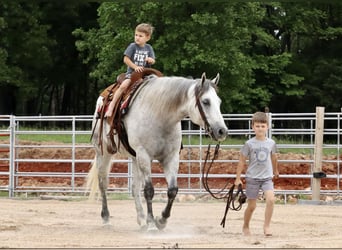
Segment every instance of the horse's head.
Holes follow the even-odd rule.
[[[217,94],[217,86],[220,78],[219,74],[212,80],[207,80],[204,72],[200,80],[195,87],[195,91],[196,105],[198,109],[200,115],[200,119],[196,123],[202,127],[207,131],[211,138],[217,141],[222,141],[226,138],[228,131],[227,126],[226,126],[220,110],[221,100]]]

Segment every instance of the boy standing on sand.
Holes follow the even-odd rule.
[[[252,128],[255,134],[255,136],[247,141],[241,149],[236,175],[235,185],[242,184],[241,179],[241,174],[245,167],[246,161],[249,160],[248,166],[245,174],[246,185],[247,207],[244,214],[243,234],[247,236],[251,235],[249,225],[251,218],[256,206],[258,194],[260,189],[264,192],[265,200],[266,198],[265,218],[263,227],[265,236],[272,236],[270,225],[275,201],[274,190],[273,177],[278,177],[279,173],[277,163],[277,159],[275,154],[277,149],[275,141],[265,136],[268,129],[268,118],[265,112],[257,112],[253,115],[252,122]]]

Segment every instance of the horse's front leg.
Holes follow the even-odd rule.
[[[151,180],[147,180],[145,183],[144,192],[144,196],[146,201],[147,207],[147,224],[148,230],[155,230],[157,229],[156,226],[154,219],[153,211],[152,202],[154,195],[154,188],[152,183]]]
[[[161,217],[157,217],[156,220],[156,225],[160,230],[165,228],[165,227],[167,223],[167,219],[170,217],[171,213],[172,206],[178,192],[177,179],[179,164],[178,156],[169,164],[165,164],[164,166],[164,170],[168,185],[168,189],[167,193],[168,199],[167,204],[165,208],[162,212]]]
[[[151,172],[151,167],[152,161],[147,153],[144,148],[140,148],[136,150],[137,155],[136,156],[137,169],[140,173],[139,177],[143,178],[144,182],[144,197],[146,201],[147,209],[147,216],[146,220],[147,228],[148,231],[155,230],[157,230],[156,224],[154,218],[153,211],[152,202],[154,195],[154,188],[152,183]],[[137,212],[141,211],[141,210],[138,206],[137,208]],[[139,219],[139,213],[138,215],[138,221]],[[136,204],[137,204],[137,200],[136,199]],[[139,198],[135,197],[135,199]]]
[[[167,204],[166,206],[162,213],[162,217],[157,217],[156,220],[156,226],[157,226],[159,230],[164,229],[167,223],[167,219],[170,217],[171,213],[171,209],[176,196],[178,192],[178,187],[175,185],[169,185],[168,190],[168,194],[167,192],[168,198]]]

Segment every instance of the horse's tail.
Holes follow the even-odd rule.
[[[92,166],[87,176],[86,185],[86,190],[89,191],[89,200],[95,200],[96,193],[97,195],[99,190],[98,172],[98,168],[96,162],[97,162],[96,155],[95,158],[92,164]]]

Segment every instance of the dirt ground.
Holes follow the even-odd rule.
[[[229,211],[225,229],[220,224],[225,208],[225,204],[223,200],[202,199],[179,194],[175,203],[167,226],[163,231],[150,233],[141,230],[136,222],[136,214],[133,200],[109,200],[109,207],[111,214],[112,226],[103,226],[100,216],[101,205],[99,201],[91,202],[84,198],[80,199],[63,200],[27,199],[21,197],[13,199],[0,198],[0,248],[158,248],[165,249],[188,248],[342,248],[342,215],[340,205],[318,205],[298,204],[295,196],[290,197],[286,205],[276,204],[272,223],[273,237],[264,237],[262,229],[265,205],[261,199],[251,221],[252,237],[242,237],[241,230],[244,210],[246,205],[239,211]],[[34,148],[23,148],[18,152],[21,159],[71,159],[71,149],[44,149],[40,143],[26,142],[30,145],[37,144]],[[33,163],[19,163],[18,170],[25,172],[57,172],[70,171],[70,164],[61,162],[55,163]],[[66,186],[70,185],[70,178],[36,177],[20,177],[19,186]],[[310,187],[310,179],[292,178],[280,178],[275,181],[275,189],[283,189],[304,190]],[[280,174],[309,174],[311,166],[307,163],[284,163],[279,164]],[[216,163],[210,173],[234,174],[236,170],[236,163]],[[238,150],[221,150],[218,159],[238,160]],[[198,150],[192,149],[182,149],[180,159],[200,159]],[[190,166],[186,163],[181,163],[179,172],[184,174],[189,173],[198,173],[200,167],[194,163]],[[91,159],[94,155],[94,150],[88,149],[76,149],[76,159]],[[279,154],[278,159],[306,160],[313,156],[298,154]],[[321,190],[336,189],[336,179],[322,179]],[[323,166],[323,171],[327,174],[337,174],[337,165],[327,161]],[[166,204],[162,197],[154,201],[154,214],[159,215]],[[127,178],[111,178],[110,187],[127,186]],[[76,172],[89,172],[90,165],[86,163],[79,163],[75,165]],[[223,183],[228,182],[223,178],[218,178],[209,183],[211,188],[221,188]],[[112,172],[127,172],[127,164],[113,164]],[[156,178],[154,182],[156,188],[165,187],[165,180]],[[191,185],[196,188],[200,183],[199,178],[191,178]],[[5,186],[8,182],[8,176],[0,176],[0,184]],[[188,179],[179,179],[179,188],[186,187]],[[162,173],[161,167],[157,164],[153,166],[153,173]],[[76,179],[76,186],[84,186],[84,178]],[[0,171],[8,171],[6,164],[1,164]],[[325,160],[335,160],[337,156],[325,156]],[[341,197],[322,197],[323,200],[336,199]],[[4,158],[7,153],[2,153]]]
[[[265,203],[259,202],[251,222],[252,236],[246,237],[241,234],[242,223],[245,206],[239,211],[229,211],[225,229],[220,224],[225,206],[223,201],[179,201],[175,202],[167,227],[162,231],[154,232],[141,231],[137,223],[134,204],[133,200],[109,200],[109,207],[111,214],[111,226],[103,226],[100,216],[101,205],[99,201],[91,202],[83,199],[66,201],[60,200],[24,199],[16,199],[0,198],[1,213],[0,222],[0,248],[157,248],[161,249],[206,248],[342,248],[342,219],[341,206],[335,205],[317,205],[297,204],[275,205],[272,225],[273,237],[264,237],[262,228]],[[165,201],[160,200],[154,203],[155,215],[159,215],[165,205]]]
[[[72,152],[71,148],[47,148],[43,145],[52,143],[21,141],[19,145],[34,145],[35,147],[27,148],[23,147],[18,149],[19,159],[59,159],[63,160],[72,158]],[[71,172],[71,164],[63,162],[20,162],[18,165],[18,171],[25,172]],[[181,151],[180,160],[193,160],[190,167],[187,162],[180,162],[179,174],[201,174],[198,160],[205,157],[207,150],[206,148],[201,152],[196,148],[185,148]],[[216,162],[210,171],[210,174],[235,174],[239,152],[238,150],[226,149],[221,149],[217,160],[235,160],[235,162]],[[18,186],[69,186],[71,182],[70,178],[36,177],[18,177]],[[310,178],[280,178],[275,181],[275,189],[282,190],[305,190],[310,189],[311,183]],[[303,162],[279,162],[279,171],[281,175],[290,174],[294,175],[311,173],[311,164]],[[324,161],[322,169],[327,175],[338,173],[338,167],[336,163],[330,162],[337,159],[336,155],[324,156]],[[314,156],[310,155],[289,153],[283,154],[278,153],[278,160],[312,160]],[[93,148],[75,148],[75,159],[93,159],[95,154]],[[336,179],[331,179],[325,178],[321,180],[321,190],[337,190],[337,185]],[[127,178],[110,178],[110,188],[127,187]],[[222,188],[228,182],[234,181],[223,178],[212,179],[209,184],[211,188]],[[112,167],[111,173],[127,173],[127,163],[115,163]],[[90,163],[75,163],[75,172],[87,173],[90,168]],[[167,186],[164,178],[154,178],[154,184],[156,188],[163,188]],[[189,178],[179,178],[178,181],[179,188],[188,188]],[[199,178],[193,177],[190,180],[192,188],[199,188],[201,183]],[[162,173],[162,169],[158,163],[154,163],[152,169],[152,173]],[[0,185],[8,185],[8,176],[0,176]],[[84,184],[84,178],[76,178],[75,185],[81,188]],[[2,161],[0,164],[0,171],[8,171],[8,163]],[[8,157],[8,153],[0,152],[0,158],[4,157]],[[120,159],[128,159],[117,154],[113,158]],[[211,150],[211,158],[214,153],[214,145]],[[342,187],[342,179],[338,185]],[[342,170],[342,166],[340,166],[340,173]],[[342,159],[342,155],[338,156]]]

